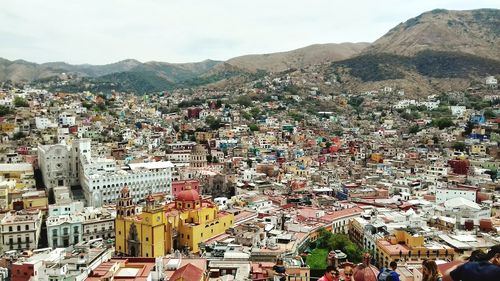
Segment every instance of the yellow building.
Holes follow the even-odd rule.
[[[0,176],[8,180],[15,180],[17,189],[22,189],[27,187],[30,188],[35,187],[34,170],[32,164],[26,163],[10,163],[8,164],[0,164]]]
[[[129,191],[126,186],[121,192],[121,197],[117,206],[117,216],[115,225],[116,251],[126,256],[156,257],[164,255],[178,249],[188,249],[195,253],[199,251],[199,244],[224,232],[233,225],[234,217],[231,213],[219,212],[217,205],[208,200],[203,200],[196,190],[188,189],[179,193],[175,201],[164,206],[158,206],[151,195],[146,200],[146,206],[141,214],[135,214],[136,207],[132,202]]]
[[[207,141],[213,138],[213,136],[212,132],[195,132],[195,135],[196,141],[200,143],[201,142]]]
[[[471,147],[471,154],[485,155],[486,153],[486,146],[483,144],[473,144]]]
[[[453,248],[447,246],[436,242],[430,243],[425,243],[424,236],[405,229],[399,229],[394,232],[393,236],[383,239],[377,241],[377,245],[376,264],[380,267],[387,267],[391,261],[421,261],[424,259],[454,260],[455,253]]]
[[[383,155],[379,153],[375,153],[371,154],[371,160],[377,163],[379,163],[383,162]]]
[[[117,252],[126,256],[141,257],[156,257],[165,255],[166,227],[166,221],[162,206],[158,206],[152,196],[148,196],[146,200],[146,206],[140,214],[136,214],[136,205],[133,204],[128,187],[124,187],[121,191],[121,195],[116,208],[117,212],[115,222],[115,238],[116,243],[115,247]]]
[[[9,133],[14,132],[16,125],[13,123],[12,123],[2,122],[4,123],[0,123],[0,132]]]

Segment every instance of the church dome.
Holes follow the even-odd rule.
[[[188,189],[180,192],[179,193],[177,196],[176,200],[181,201],[193,201],[200,200],[200,196],[198,192],[196,190],[192,189]]]
[[[207,153],[206,149],[203,145],[199,144],[197,144],[192,148],[191,153],[194,154],[205,154]]]
[[[121,193],[124,194],[128,194],[129,193],[129,189],[126,185],[121,189]]]
[[[363,257],[363,262],[354,268],[353,275],[355,276],[353,276],[355,280],[364,281],[377,281],[377,277],[379,273],[379,270],[374,266],[370,264],[371,257],[369,253],[365,253]]]

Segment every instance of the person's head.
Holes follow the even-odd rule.
[[[350,266],[346,266],[344,269],[344,274],[348,280],[350,278],[353,276],[353,268]]]
[[[390,267],[393,271],[396,270],[397,266],[397,263],[395,261],[391,261],[393,262],[390,262]]]
[[[485,253],[481,250],[476,250],[470,253],[472,254],[466,259],[469,261],[479,261],[487,259],[486,257],[486,253]]]
[[[283,259],[279,258],[277,258],[276,263],[278,265],[283,265]]]
[[[430,276],[435,277],[439,276],[439,271],[436,262],[433,260],[424,260],[422,263],[422,272],[424,276]]]
[[[332,277],[329,279],[334,279],[332,278],[338,275],[338,271],[335,266],[331,265],[330,265],[326,267],[325,274],[326,275]]]
[[[496,265],[500,266],[500,244],[493,246],[488,252],[486,255],[487,259],[488,260],[492,263]]]

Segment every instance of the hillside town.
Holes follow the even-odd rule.
[[[391,84],[364,92],[348,93],[336,92],[334,86],[338,78],[318,75],[311,71],[290,71],[265,76],[235,89],[182,89],[139,96],[123,92],[74,94],[50,91],[44,83],[17,85],[3,83],[0,96],[0,280],[58,280],[273,280],[277,258],[285,267],[288,280],[317,280],[328,264],[336,267],[344,281],[351,269],[366,280],[376,280],[380,270],[396,261],[400,280],[422,280],[422,260],[434,259],[442,272],[460,263],[475,250],[487,251],[500,243],[499,151],[500,129],[500,95],[495,77],[485,77],[481,84],[455,92],[413,95]],[[67,83],[67,76],[56,83]]]

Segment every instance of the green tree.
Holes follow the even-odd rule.
[[[436,119],[432,120],[431,125],[440,128],[438,129],[442,129],[450,127],[454,125],[453,121],[449,118],[438,118],[440,119]]]
[[[244,96],[240,96],[237,100],[237,103],[242,106],[247,107],[251,106],[252,105],[252,101],[250,97],[246,95],[242,95]]]
[[[452,146],[452,148],[458,151],[465,151],[466,147],[465,143],[463,142],[455,142]]]
[[[220,119],[216,118],[212,116],[208,116],[205,120],[206,124],[213,130],[216,130],[220,128],[221,126],[221,124]]]
[[[243,118],[247,120],[249,120],[253,117],[252,116],[251,114],[247,112],[244,112],[241,114],[242,118]]]
[[[22,132],[18,132],[14,134],[12,139],[15,140],[19,140],[24,138],[27,136]]]
[[[351,97],[348,102],[348,104],[355,108],[357,108],[363,103],[364,99],[365,98],[361,97],[357,96],[358,97]]]
[[[251,124],[250,123],[249,128],[252,132],[258,131],[260,130],[258,126],[255,124]]]
[[[0,116],[4,116],[12,113],[13,112],[11,108],[1,105],[0,106]]]
[[[255,119],[256,118],[260,115],[261,112],[259,108],[255,107],[251,108],[250,112],[251,116]]]
[[[411,134],[415,134],[420,131],[420,127],[418,125],[414,125],[409,128],[409,133]]]
[[[29,103],[24,99],[21,97],[18,96],[14,98],[14,106],[17,107],[29,107]]]
[[[490,109],[486,109],[483,114],[485,117],[485,118],[489,119],[491,118],[495,118],[496,116],[495,112],[492,109],[488,108]]]
[[[357,262],[361,261],[362,250],[355,244],[349,240],[348,236],[344,234],[334,234],[327,230],[322,227],[319,231],[319,235],[316,243],[318,248],[323,248],[329,251],[334,250],[340,250],[344,252],[347,256],[350,261]]]

